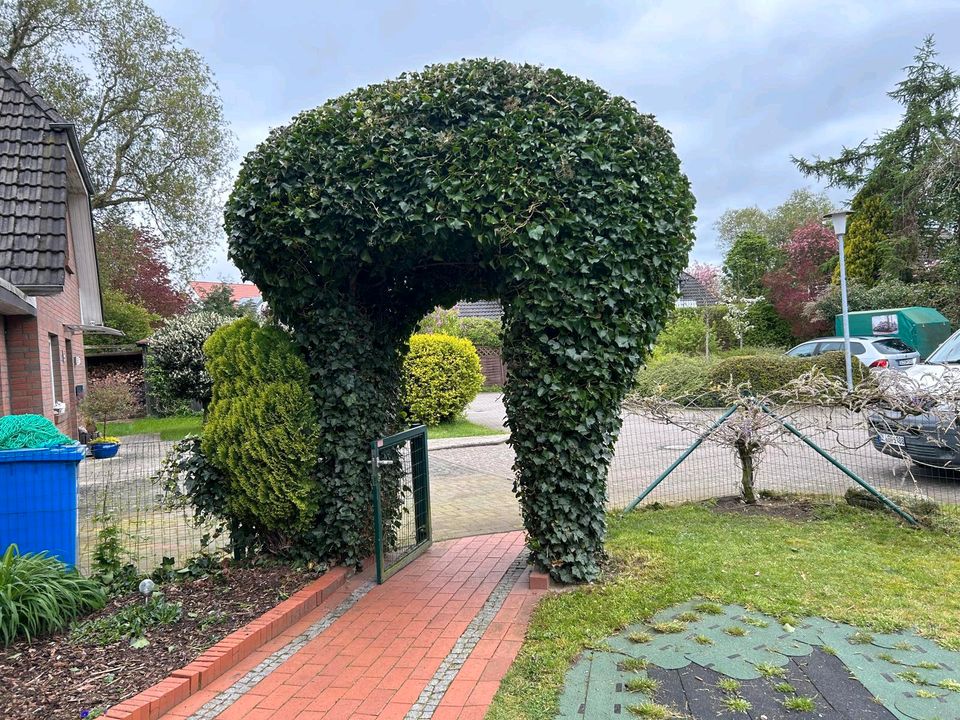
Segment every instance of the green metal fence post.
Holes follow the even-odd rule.
[[[912,525],[916,526],[920,523],[909,513],[901,508],[864,480],[841,463],[801,432],[787,420],[781,417],[761,403],[762,410],[775,419],[786,429],[826,459],[838,469],[884,504],[888,508]]]
[[[737,409],[737,404],[729,406],[719,419],[699,437],[662,473],[639,495],[624,509],[624,513],[632,511],[696,449],[714,432],[727,421]]]
[[[379,452],[378,441],[373,441],[371,446],[372,490],[374,534],[374,551],[376,566],[376,579],[378,583],[383,583],[383,543],[381,498],[379,476]]]

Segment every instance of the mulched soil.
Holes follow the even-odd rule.
[[[74,641],[68,632],[28,642],[19,642],[0,650],[0,716],[3,720],[34,719],[79,720],[84,709],[93,714],[134,695],[167,677],[170,672],[185,665],[225,636],[259,616],[318,576],[284,567],[227,568],[215,577],[166,584],[158,588],[169,602],[182,602],[182,618],[174,624],[156,627],[148,631],[149,646],[134,650],[127,639],[105,646]],[[83,620],[115,612],[126,605],[143,602],[142,595],[134,594],[111,600],[106,607]]]
[[[785,497],[761,498],[756,505],[745,505],[738,496],[729,496],[718,498],[713,509],[718,512],[752,516],[758,515],[762,516],[783,518],[793,520],[810,520],[815,518],[816,505],[812,502],[801,498],[791,497]]]

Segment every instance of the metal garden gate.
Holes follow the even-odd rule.
[[[381,583],[424,552],[432,543],[427,435],[427,426],[421,425],[393,435],[371,442],[371,457],[375,552],[377,582]]]

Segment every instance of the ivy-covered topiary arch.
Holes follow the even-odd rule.
[[[369,549],[369,441],[401,424],[398,388],[402,352],[418,320],[434,307],[465,299],[500,298],[504,309],[504,359],[511,372],[505,392],[519,497],[533,560],[563,582],[594,579],[602,551],[606,473],[620,425],[620,404],[671,303],[691,244],[694,200],[667,132],[623,98],[611,96],[595,84],[552,70],[485,59],[435,66],[353,92],[297,116],[247,156],[225,212],[231,257],[247,278],[257,283],[278,318],[293,330],[311,370],[322,439],[321,481],[331,488],[319,520],[326,530],[323,551],[348,562],[358,562]]]

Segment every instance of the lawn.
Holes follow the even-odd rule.
[[[694,597],[740,605],[781,618],[819,616],[880,631],[911,627],[951,649],[960,651],[960,535],[936,531],[907,529],[887,515],[842,506],[824,506],[803,521],[720,512],[706,505],[690,505],[658,510],[649,509],[610,521],[607,549],[610,557],[608,576],[595,585],[546,598],[536,610],[520,655],[501,685],[488,718],[554,718],[565,672],[580,651],[598,643],[629,623],[647,619],[656,611]]]
[[[188,434],[201,432],[202,416],[149,417],[123,422],[114,422],[109,424],[109,434],[121,437],[138,434],[159,433],[162,440],[168,441],[180,439]],[[505,430],[498,431],[462,419],[459,419],[428,428],[428,438],[435,439],[482,436],[504,434]]]
[[[201,432],[202,416],[198,415],[188,416],[154,417],[141,418],[129,421],[109,423],[107,434],[120,437],[132,435],[159,433],[162,440],[168,441],[181,439],[188,434]]]

